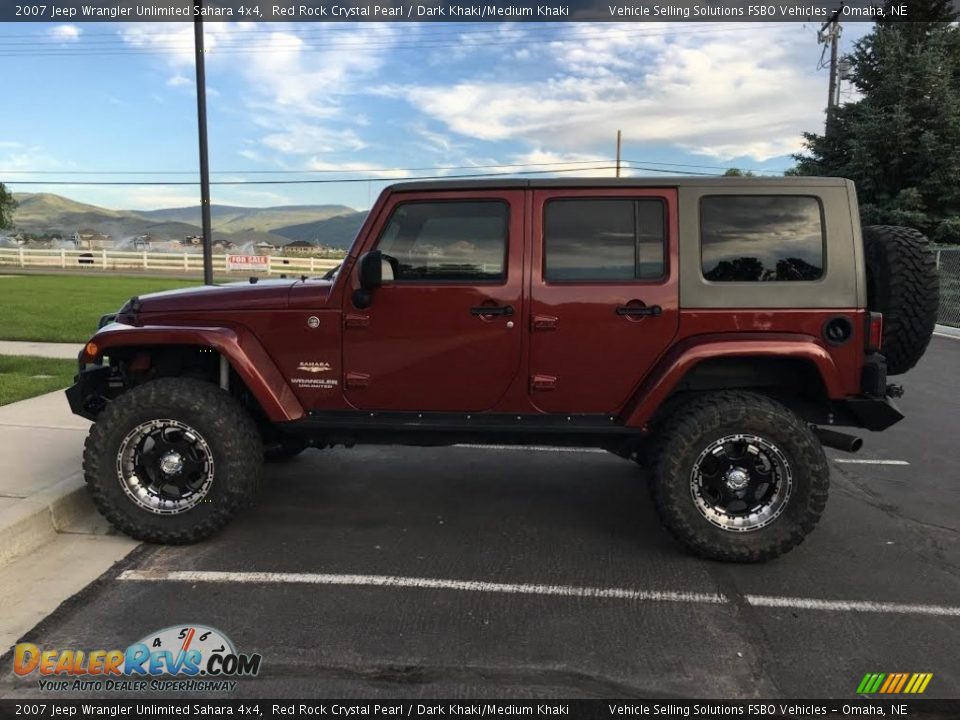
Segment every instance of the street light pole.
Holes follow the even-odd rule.
[[[204,55],[204,34],[202,17],[203,0],[194,0],[195,13],[194,22],[197,111],[198,123],[201,195],[203,266],[204,284],[213,285],[212,242],[208,149]]]

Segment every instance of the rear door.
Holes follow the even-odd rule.
[[[677,194],[675,189],[603,189],[538,190],[533,193],[533,220],[530,325],[530,392],[533,403],[545,412],[614,413],[624,405],[638,384],[669,345],[678,328],[677,235]]]
[[[344,310],[344,380],[346,399],[357,408],[376,410],[423,411],[481,411],[493,408],[520,370],[522,331],[518,321],[523,315],[523,238],[524,192],[516,190],[492,191],[397,194],[385,209],[383,222],[372,231],[376,240],[363,250],[379,249],[394,262],[395,274],[372,293],[372,302],[366,309],[355,309],[347,293]]]

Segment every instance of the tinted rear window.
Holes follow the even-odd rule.
[[[549,281],[623,281],[660,279],[664,271],[664,203],[658,199],[645,200],[627,199],[564,199],[550,201],[546,204],[544,223],[544,250],[545,256],[544,277]]]
[[[716,195],[701,199],[701,248],[703,277],[711,281],[814,281],[823,277],[824,255],[822,212],[819,201],[814,197],[781,195],[767,196]]]

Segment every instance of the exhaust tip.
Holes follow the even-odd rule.
[[[816,427],[815,432],[823,445],[829,447],[843,451],[854,453],[860,450],[863,445],[862,438],[844,433],[824,428]]]

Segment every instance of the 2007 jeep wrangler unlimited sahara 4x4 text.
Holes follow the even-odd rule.
[[[821,445],[854,451],[862,441],[832,426],[882,430],[902,419],[886,376],[906,372],[922,356],[934,328],[938,290],[934,259],[922,234],[901,227],[861,227],[852,182],[826,178],[678,179],[413,182],[389,186],[377,200],[342,265],[326,277],[253,281],[135,297],[105,319],[79,357],[81,371],[67,394],[74,413],[95,420],[85,446],[84,473],[97,507],[119,530],[147,542],[188,543],[211,536],[256,495],[263,461],[291,457],[306,448],[369,443],[440,445],[468,442],[600,447],[648,467],[654,504],[668,530],[693,552],[716,559],[759,562],[794,548],[815,527],[828,498],[829,468]]]

